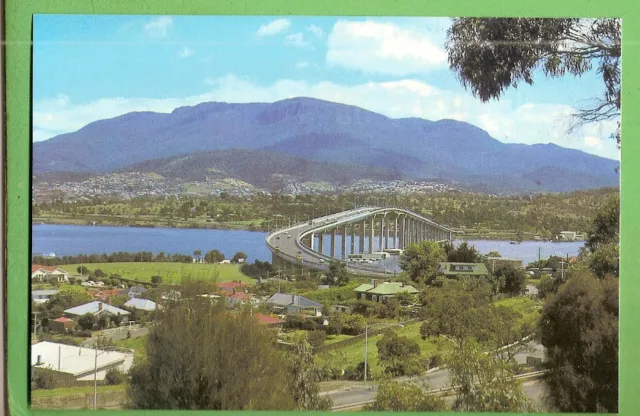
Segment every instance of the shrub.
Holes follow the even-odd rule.
[[[307,340],[309,343],[313,348],[317,348],[323,345],[326,340],[327,336],[326,332],[322,330],[313,330],[307,334]]]
[[[354,367],[351,367],[346,370],[344,374],[344,379],[356,381],[360,381],[364,380],[364,363],[363,361],[359,363]],[[371,368],[370,364],[367,368],[367,379],[372,381]]]
[[[155,284],[161,284],[163,279],[162,278],[161,276],[152,276],[151,278],[151,282]]]
[[[33,379],[32,381],[35,388],[40,389],[51,389],[55,388],[55,382],[52,373],[44,369],[34,368]]]
[[[123,372],[116,368],[111,368],[106,372],[105,379],[105,384],[110,385],[115,385],[122,384],[125,380],[126,376]]]

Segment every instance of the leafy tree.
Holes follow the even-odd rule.
[[[423,241],[416,244],[412,244],[406,247],[404,252],[400,257],[399,263],[402,270],[406,272],[412,281],[418,283],[430,283],[434,281],[436,277],[438,264],[447,259],[444,250],[437,243],[429,241]]]
[[[215,249],[210,251],[205,254],[205,261],[208,263],[218,263],[225,259],[225,256],[219,250]]]
[[[589,268],[598,278],[613,277],[619,277],[619,243],[608,243],[599,246],[597,250],[590,255],[589,260]]]
[[[385,371],[393,376],[412,375],[419,374],[422,369],[419,362],[420,354],[420,346],[416,341],[405,336],[398,336],[395,331],[388,331],[376,344],[378,351],[379,359],[385,366]]]
[[[294,344],[294,350],[288,356],[287,366],[289,374],[288,378],[290,391],[297,409],[304,410],[329,410],[331,407],[331,399],[328,397],[323,397],[319,395],[320,370],[314,360],[311,345],[303,338],[298,338]]]
[[[158,315],[157,324],[151,328],[147,342],[147,360],[134,366],[130,371],[129,396],[132,409],[232,410],[292,410],[298,407],[292,396],[298,393],[291,390],[290,376],[284,355],[276,346],[276,337],[274,331],[259,324],[248,308],[233,313],[227,310],[224,302],[215,302],[196,296],[207,289],[207,285],[197,281],[188,281],[175,288],[182,294],[179,301],[166,301],[163,310]]]
[[[342,286],[346,286],[349,282],[349,277],[347,272],[346,263],[342,261],[331,261],[329,264],[329,269],[326,275],[328,283]]]
[[[90,272],[88,268],[84,266],[78,266],[76,270],[77,270],[77,273],[81,275],[85,275],[90,274]]]
[[[390,380],[384,380],[378,387],[374,402],[368,406],[366,410],[375,411],[393,411],[398,412],[402,411],[415,412],[437,412],[446,410],[446,402],[439,396],[425,394],[424,390],[418,385],[414,383],[402,383]]]
[[[512,412],[516,413],[533,411],[532,406],[515,375],[510,369],[507,362],[490,354],[486,354],[472,342],[462,348],[452,350],[444,359],[447,366],[450,371],[450,384],[456,391],[456,397],[452,406],[453,410],[467,412],[471,411],[488,412]]]
[[[358,335],[365,332],[366,320],[363,316],[356,314],[336,313],[330,317],[328,329],[331,333],[338,334]]]
[[[587,19],[565,18],[560,19],[522,18],[460,18],[454,20],[447,33],[446,47],[450,66],[465,87],[470,87],[473,94],[484,102],[499,98],[508,87],[515,87],[522,82],[532,85],[534,72],[540,68],[547,77],[559,77],[568,74],[579,76],[589,71],[595,66],[604,83],[604,94],[593,107],[580,110],[577,115],[575,125],[618,117],[621,109],[620,93],[621,19]]]
[[[95,269],[92,273],[93,277],[98,278],[102,278],[106,277],[106,274],[100,269]]]
[[[57,294],[53,295],[47,303],[47,307],[51,310],[56,306],[64,310],[87,303],[92,301],[93,299],[87,291],[80,287],[68,286],[63,286]]]
[[[155,275],[157,276],[151,276],[151,282],[157,284],[161,284],[163,280],[162,277],[163,276],[159,276]]]
[[[594,252],[603,245],[619,242],[620,214],[620,199],[619,194],[615,193],[612,197],[608,198],[605,204],[600,209],[593,220],[585,242],[585,246],[590,252]]]
[[[94,326],[96,322],[95,316],[92,314],[88,313],[81,316],[78,320],[78,324],[82,329],[87,330],[91,330]]]
[[[196,250],[194,250],[193,254],[195,258],[199,259],[202,254],[202,251],[198,249]]]
[[[548,372],[545,379],[548,400],[553,407],[561,411],[578,412],[618,412],[618,335],[619,331],[618,296],[618,279],[608,278],[600,280],[588,273],[583,272],[572,277],[545,304],[542,313],[539,328],[541,342],[546,349],[548,358]]]
[[[126,380],[126,376],[123,372],[116,368],[112,368],[108,370],[107,371],[105,375],[105,383],[108,385],[115,385],[122,384]]]
[[[520,294],[526,287],[526,273],[524,269],[517,268],[510,264],[505,264],[495,269],[494,275],[504,283],[503,287],[501,289],[502,292],[514,295]]]
[[[246,260],[248,257],[245,252],[240,251],[235,253],[231,260],[231,262],[235,264],[240,262],[242,258],[242,262],[246,262]]]
[[[445,243],[444,250],[447,256],[447,261],[450,262],[477,263],[482,261],[482,257],[475,247],[470,245],[465,241],[460,244],[456,247],[449,243]]]
[[[540,279],[540,283],[538,285],[538,296],[540,299],[544,299],[551,294],[556,293],[562,282],[561,279],[553,277],[547,274],[543,274]]]
[[[423,307],[422,314],[424,321],[420,329],[422,337],[446,335],[450,338],[461,348],[470,340],[489,338],[490,327],[487,318],[491,313],[490,297],[493,292],[488,283],[479,280],[475,282],[462,280],[462,281],[451,280],[440,288],[430,288],[424,294],[422,300]]]
[[[309,343],[313,348],[317,348],[323,345],[326,340],[327,336],[326,332],[321,330],[313,330],[315,331],[308,332],[307,335],[307,340]]]
[[[487,255],[487,257],[502,257],[500,253],[497,251],[490,251]]]

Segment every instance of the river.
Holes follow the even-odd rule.
[[[203,254],[210,250],[218,249],[229,259],[238,251],[244,251],[248,256],[250,261],[258,260],[271,261],[271,255],[265,244],[266,233],[237,230],[164,228],[119,227],[34,224],[32,228],[32,254],[55,253],[56,257],[81,254],[151,251],[155,254],[161,252],[173,254],[177,253],[190,255],[196,250],[201,250]],[[491,251],[498,251],[503,257],[523,260],[525,264],[538,259],[538,249],[542,258],[547,258],[552,255],[569,256],[577,255],[584,242],[563,242],[559,243],[532,241],[525,241],[518,244],[512,244],[508,241],[490,240],[472,240],[468,243],[475,246],[483,255]]]

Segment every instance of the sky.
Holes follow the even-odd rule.
[[[209,101],[236,102],[272,102],[301,95],[358,106],[393,118],[418,117],[430,120],[454,119],[474,124],[504,143],[551,143],[618,160],[620,155],[610,134],[615,131],[615,120],[590,124],[573,133],[568,132],[572,112],[588,106],[603,93],[603,85],[595,71],[579,77],[546,78],[541,72],[535,73],[533,86],[523,84],[509,90],[498,100],[483,103],[464,88],[448,66],[445,45],[446,31],[452,21],[447,18],[247,16],[166,16],[36,15],[34,19],[33,120],[33,141],[42,141],[63,133],[73,132],[94,121],[113,117],[133,111],[169,112],[178,107]]]

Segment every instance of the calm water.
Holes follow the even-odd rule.
[[[32,254],[37,255],[54,252],[57,256],[98,253],[150,251],[156,254],[160,252],[171,253],[192,254],[194,250],[201,250],[203,254],[212,249],[218,249],[229,259],[238,251],[244,251],[249,257],[249,261],[260,260],[271,261],[271,255],[265,244],[266,233],[234,230],[220,230],[157,228],[84,226],[37,224],[33,226],[33,239]],[[468,243],[474,245],[480,253],[485,254],[494,250],[500,252],[503,257],[521,259],[525,264],[538,259],[538,249],[541,248],[541,258],[547,258],[552,255],[569,256],[578,254],[579,248],[583,246],[583,242],[567,242],[559,243],[528,241],[517,244],[511,244],[507,241],[485,240],[473,240]],[[327,236],[324,242],[324,252],[329,255],[330,241]],[[341,235],[336,237],[336,252],[341,253]],[[347,248],[352,243],[347,237]],[[390,264],[390,268],[397,268]],[[357,237],[355,243],[359,244]]]

